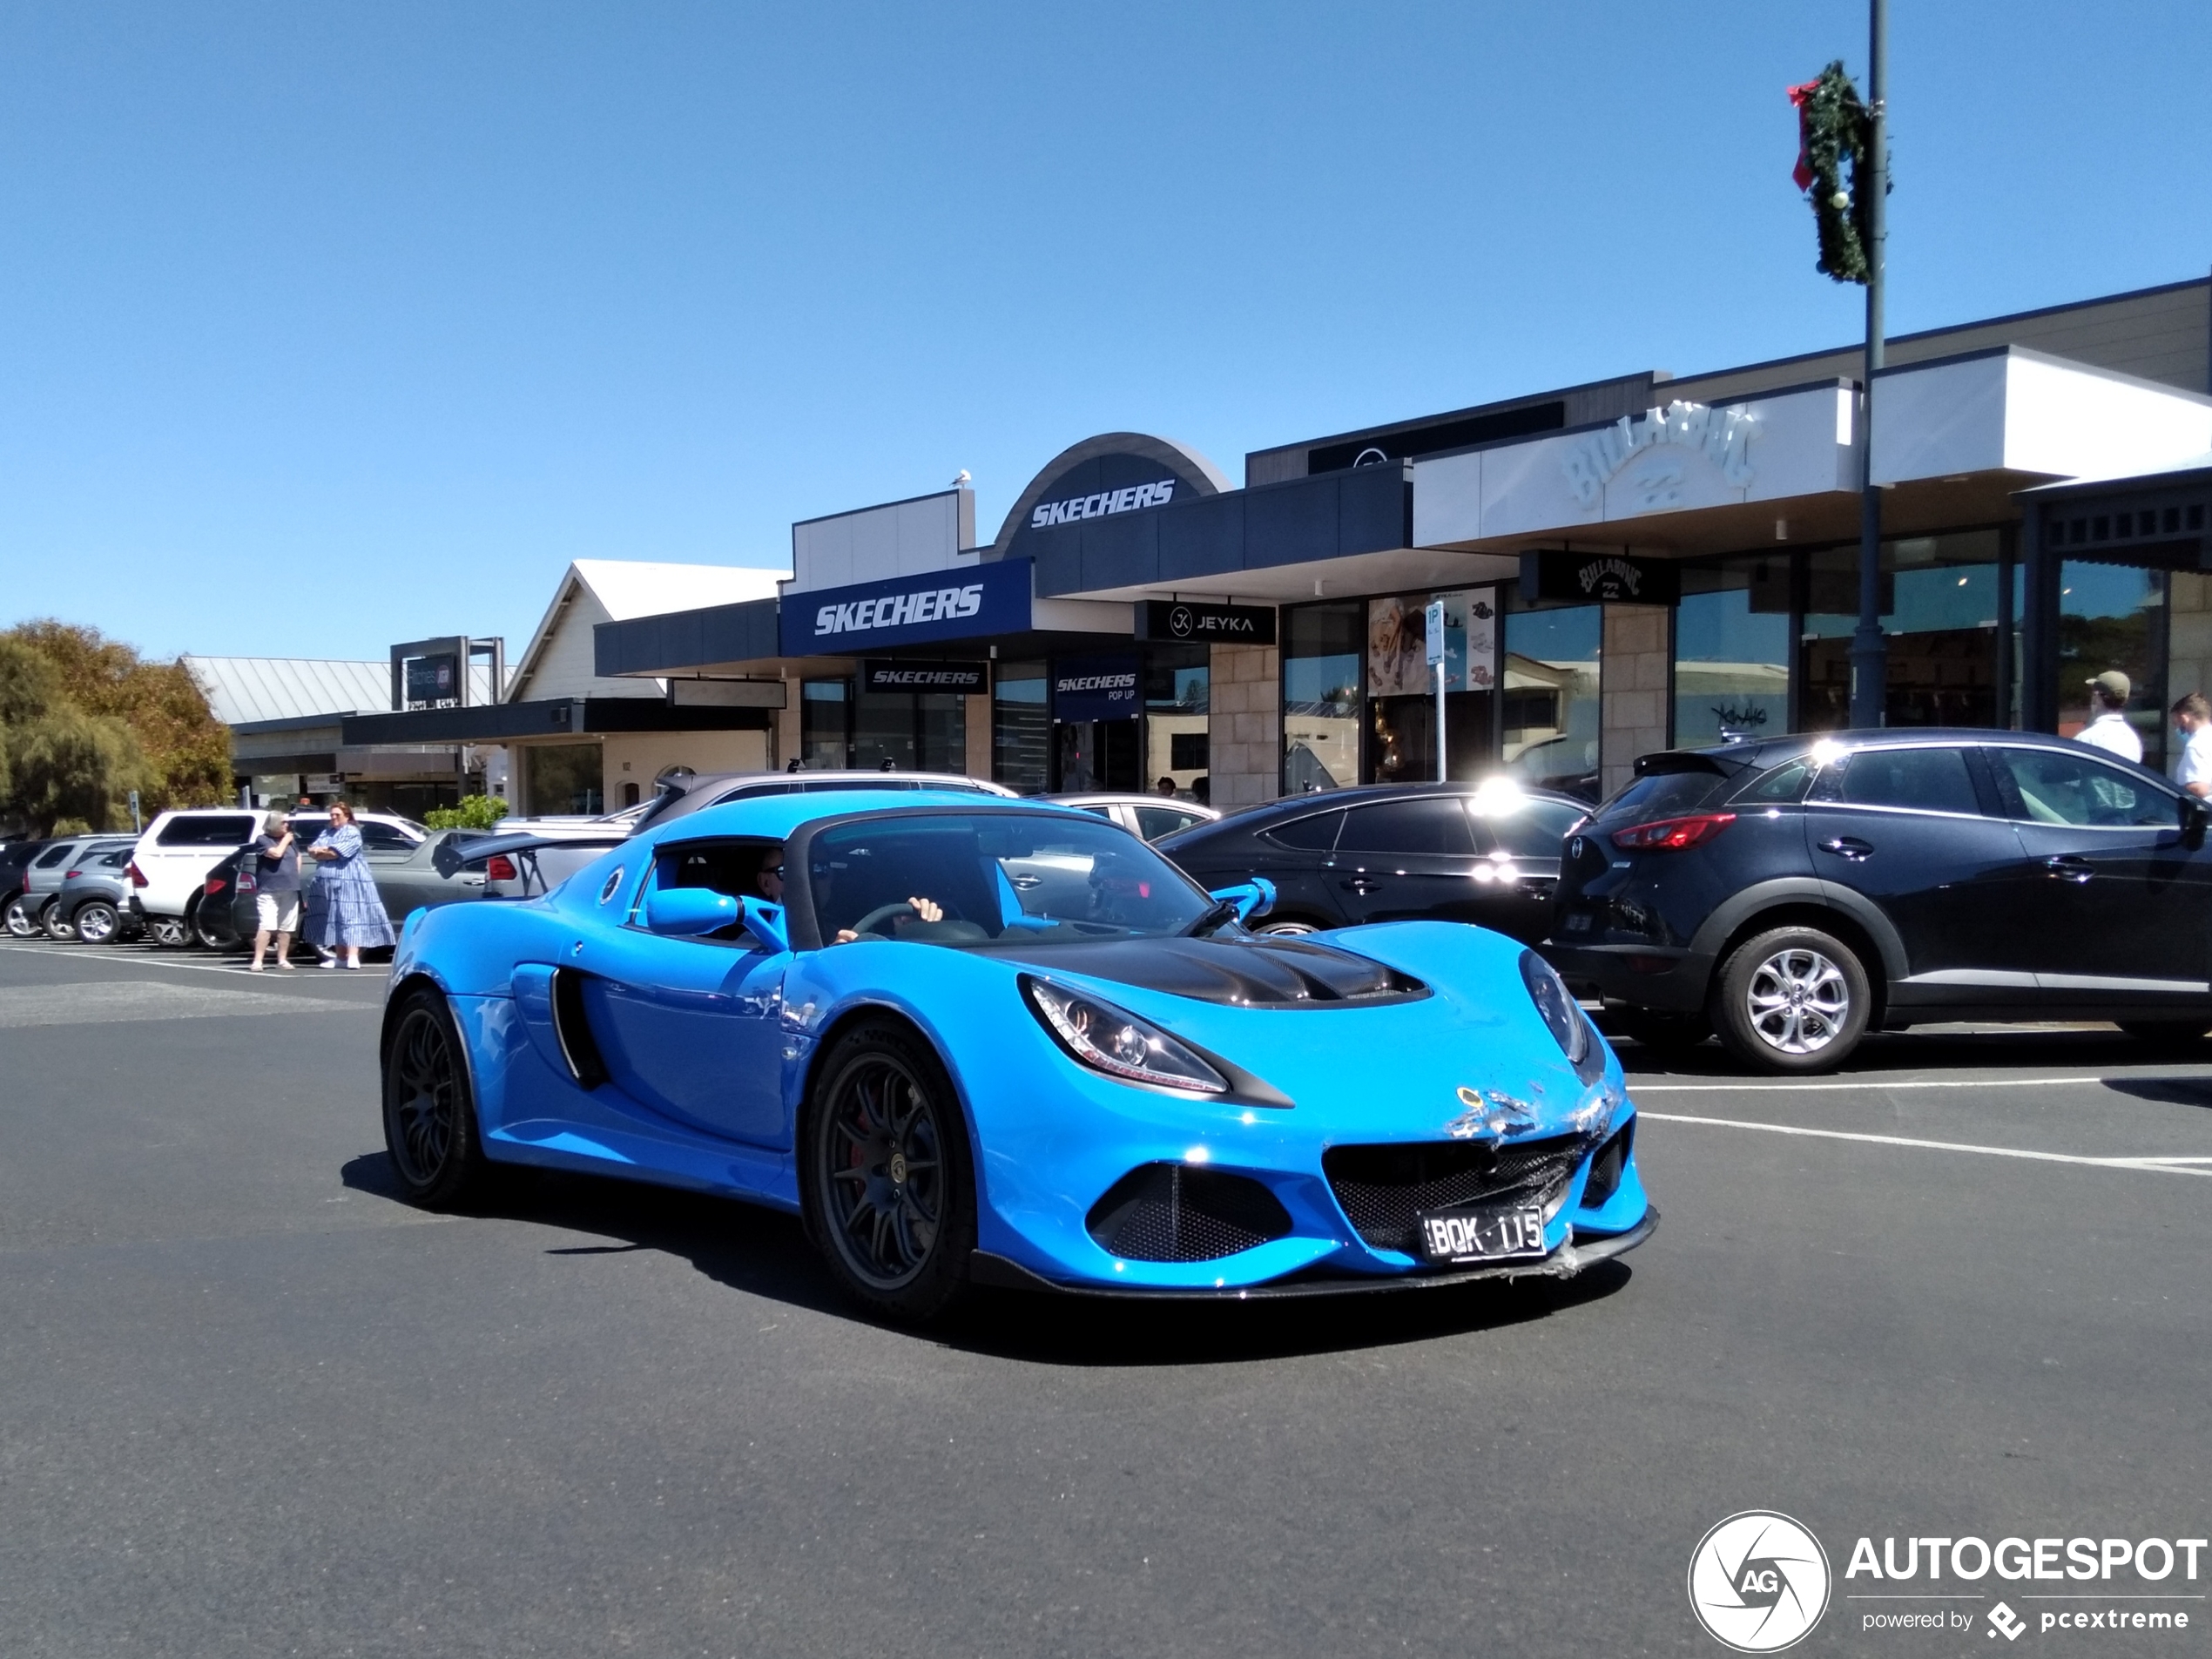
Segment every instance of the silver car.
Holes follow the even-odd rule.
[[[1217,820],[1223,813],[1210,806],[1160,794],[1109,792],[1084,792],[1046,796],[1046,799],[1106,818],[1148,842],[1192,826]]]
[[[31,938],[44,931],[44,912],[59,894],[68,873],[97,853],[121,848],[127,853],[135,844],[135,835],[90,834],[56,840],[34,858],[24,870],[20,890],[8,900],[1,917],[9,934],[18,938]],[[58,936],[73,938],[73,933]]]

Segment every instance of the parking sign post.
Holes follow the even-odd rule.
[[[1433,667],[1436,685],[1436,734],[1437,781],[1447,781],[1446,689],[1447,644],[1444,601],[1439,599],[1431,601],[1426,610],[1426,646],[1427,661]]]

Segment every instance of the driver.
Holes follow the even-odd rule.
[[[784,902],[784,847],[779,844],[764,848],[754,884],[759,896],[770,902],[780,905]]]

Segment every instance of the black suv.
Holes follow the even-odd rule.
[[[1294,934],[1393,920],[1429,919],[1473,921],[1532,943],[1548,933],[1564,834],[1591,810],[1586,801],[1496,780],[1489,784],[1372,786],[1291,797],[1163,837],[1154,846],[1209,889],[1264,875],[1276,885],[1278,901],[1255,931]]]
[[[1816,1072],[1840,1063],[1868,1029],[1949,1021],[2108,1020],[2146,1039],[2189,1040],[2212,1028],[2212,851],[2206,847],[2207,806],[2147,770],[2069,739],[2006,732],[1890,730],[1789,738],[1640,759],[1635,780],[1568,840],[1548,956],[1579,992],[1602,996],[1617,1029],[1657,1047],[1695,1042],[1713,1033],[1740,1059],[1768,1071]]]

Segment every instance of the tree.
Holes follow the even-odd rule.
[[[87,712],[67,695],[64,676],[47,656],[13,635],[0,635],[0,804],[45,836],[62,820],[78,820],[99,829],[122,823],[122,801],[131,788],[143,788],[149,774],[144,750],[127,723],[112,716]]]
[[[20,625],[0,636],[0,643],[26,647],[53,671],[47,706],[71,705],[89,718],[122,724],[135,741],[138,760],[116,800],[117,822],[129,788],[138,788],[147,813],[167,807],[219,804],[229,796],[232,774],[228,729],[215,718],[198,684],[181,663],[147,663],[129,645],[106,638],[95,630],[45,618]],[[0,724],[8,723],[4,698],[0,698]]]

